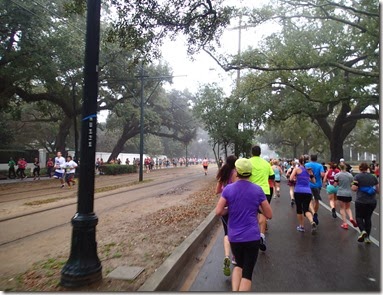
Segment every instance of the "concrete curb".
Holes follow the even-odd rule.
[[[182,244],[178,246],[175,250],[164,262],[151,277],[148,278],[145,282],[137,291],[169,291],[169,286],[173,285],[179,276],[179,274],[186,264],[188,260],[204,240],[206,236],[212,229],[219,217],[215,213],[215,208],[198,227],[186,238]]]

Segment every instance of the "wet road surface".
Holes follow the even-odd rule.
[[[342,220],[337,207],[338,217],[333,218],[329,209],[327,196],[325,189],[321,189],[322,202],[318,213],[319,217],[318,229],[316,235],[311,234],[310,225],[307,219],[305,221],[306,233],[296,231],[297,221],[295,207],[291,208],[287,183],[282,181],[281,186],[281,197],[271,201],[273,212],[273,219],[268,222],[268,230],[266,234],[267,251],[259,253],[252,280],[252,291],[261,292],[380,292],[380,275],[379,220],[379,205],[373,215],[371,236],[373,243],[369,244],[356,242],[360,232],[349,223],[349,230],[341,229]],[[224,276],[222,270],[224,253],[223,248],[223,230],[220,226],[217,238],[212,240],[211,250],[206,254],[206,259],[198,271],[197,275],[188,284],[188,291],[219,291],[226,292],[231,291],[231,277]],[[356,212],[352,203],[352,213]]]

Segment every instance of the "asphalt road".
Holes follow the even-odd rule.
[[[380,283],[381,278],[380,267],[380,254],[379,242],[380,238],[379,217],[379,207],[374,211],[373,218],[372,243],[369,245],[357,242],[359,232],[350,223],[348,231],[339,227],[342,223],[338,209],[338,217],[334,219],[329,209],[327,195],[323,188],[321,192],[322,202],[319,211],[319,225],[316,235],[312,235],[310,230],[303,233],[296,231],[297,222],[296,211],[291,207],[287,183],[282,181],[281,190],[281,197],[277,199],[272,199],[273,219],[268,222],[269,229],[266,234],[267,250],[259,253],[252,280],[252,291],[262,292],[381,292]],[[206,259],[193,278],[189,278],[187,291],[214,291],[227,292],[231,291],[231,277],[224,276],[222,270],[223,254],[223,230],[221,226],[216,238],[207,248]],[[306,229],[310,229],[309,221],[305,220]],[[352,209],[354,214],[354,208],[352,203]]]

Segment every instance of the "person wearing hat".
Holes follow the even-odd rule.
[[[345,162],[344,158],[341,158],[339,162],[339,165],[345,165],[346,167],[346,172],[352,173],[352,168],[350,164],[346,163]]]
[[[272,219],[272,210],[261,187],[249,181],[253,167],[251,161],[242,157],[235,162],[235,166],[238,180],[226,186],[223,190],[215,209],[217,215],[222,216],[228,213],[230,217],[228,221],[228,236],[230,243],[231,249],[236,260],[232,275],[232,291],[250,291],[253,271],[256,263],[260,244],[260,231],[256,212],[261,211],[266,218]]]

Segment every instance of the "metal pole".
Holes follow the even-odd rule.
[[[139,182],[143,181],[143,163],[144,143],[144,72],[143,63],[141,63],[140,76],[141,85],[140,102],[140,156],[139,177]]]
[[[83,100],[80,156],[81,161],[80,178],[78,193],[78,203],[77,212],[72,219],[72,236],[70,257],[61,272],[61,278],[60,285],[67,287],[77,287],[89,284],[98,281],[102,279],[102,268],[101,263],[97,255],[96,230],[98,219],[94,211],[94,186],[95,164],[97,114],[98,78],[99,47],[100,41],[100,20],[101,0],[87,0],[87,22],[85,56]]]

